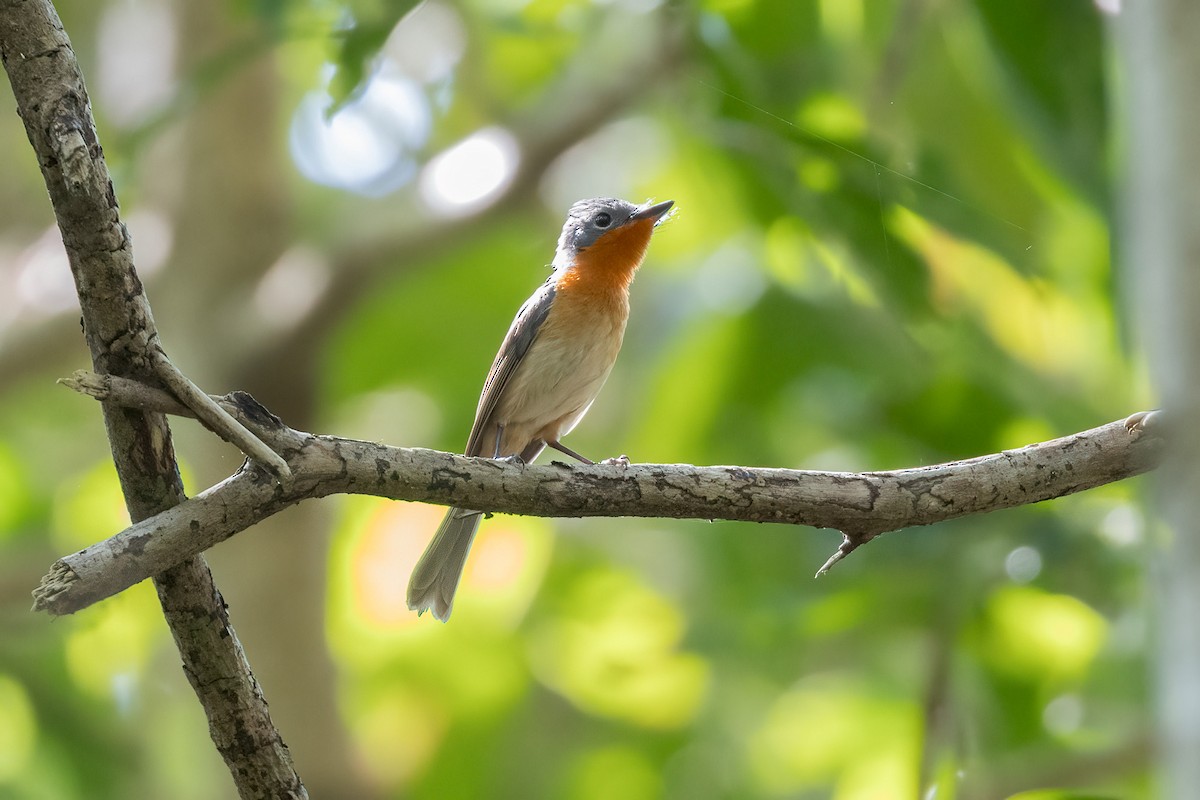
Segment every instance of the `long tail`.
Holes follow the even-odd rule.
[[[410,609],[417,611],[419,615],[428,610],[441,621],[447,621],[451,613],[455,592],[461,577],[466,558],[482,516],[479,512],[451,508],[447,514],[412,572],[407,592],[407,604]]]

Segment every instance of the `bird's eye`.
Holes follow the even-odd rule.
[[[593,222],[595,226],[602,229],[609,227],[612,221],[611,215],[605,212],[601,212],[594,217]]]

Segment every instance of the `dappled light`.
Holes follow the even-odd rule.
[[[421,196],[431,209],[444,215],[458,215],[477,210],[503,190],[512,179],[519,155],[515,141],[510,133],[501,128],[488,128],[475,133],[433,157],[423,171],[420,182]]]
[[[67,258],[57,228],[49,228],[14,259],[13,263],[16,273],[15,297],[19,307],[23,307],[38,315],[44,315],[65,310],[76,305],[75,290],[67,264]]]
[[[602,800],[615,796],[632,800],[653,800],[663,795],[663,779],[652,761],[634,747],[613,746],[593,750],[582,754],[570,765],[561,796],[573,800]]]
[[[706,697],[710,668],[696,655],[677,651],[684,630],[680,611],[638,583],[633,576],[603,571],[577,576],[569,592],[560,601],[561,609],[553,618],[534,629],[531,640],[531,659],[538,678],[587,712],[651,728],[675,729],[691,722]]]
[[[23,469],[24,465],[12,448],[6,445],[0,445],[0,539],[13,536],[18,526],[30,511],[29,505],[31,498],[27,475]]]
[[[745,750],[759,785],[770,794],[784,796],[835,782],[832,797],[849,800],[873,798],[906,798],[914,796],[917,776],[913,766],[919,745],[919,711],[911,702],[881,694],[851,675],[814,675],[779,697],[766,711]]]
[[[300,247],[285,252],[280,258],[263,276],[254,294],[254,301],[260,316],[270,328],[285,329],[299,323],[317,304],[332,280],[329,274],[329,266],[319,253],[308,248]]]
[[[148,292],[160,345],[205,394],[245,391],[296,431],[462,454],[491,362],[521,303],[548,278],[566,211],[582,197],[673,202],[633,283],[621,355],[588,414],[563,444],[596,461],[625,454],[633,464],[737,465],[744,508],[763,500],[762,468],[882,472],[1014,451],[1155,406],[1138,338],[1119,294],[1140,276],[1113,263],[1118,66],[1107,30],[1127,13],[1116,0],[1030,5],[849,0],[515,0],[468,2],[178,4],[161,0],[56,0],[85,76],[113,191],[101,204],[126,225],[139,278],[112,294]],[[447,508],[357,495],[310,499],[205,551],[231,625],[311,797],[839,800],[1155,797],[1148,679],[1156,670],[1145,551],[1169,539],[1136,481],[879,536],[814,581],[841,533],[774,523],[593,517],[598,496],[638,485],[614,465],[559,518],[486,515],[473,542],[448,624],[408,608],[405,585]],[[149,579],[59,621],[29,611],[30,593],[53,562],[123,531],[130,523],[98,404],[54,384],[81,367],[138,373],[136,335],[117,341],[108,363],[90,364],[87,343],[107,329],[81,326],[77,288],[27,133],[5,94],[0,284],[0,798],[100,800],[236,797]],[[232,475],[282,487],[202,423],[172,416],[170,452],[134,450],[135,463],[178,460],[191,498]],[[542,498],[517,487],[517,466],[450,460],[406,497],[477,489],[468,467],[497,471],[507,497]],[[356,489],[381,495],[405,479],[386,459],[360,458]],[[557,485],[588,474],[549,449],[535,460]],[[94,226],[117,249],[125,234],[112,218]],[[699,489],[662,480],[662,489],[693,498]]]
[[[291,151],[298,168],[305,176],[318,183],[370,194],[386,194],[412,179],[417,169],[413,151],[423,146],[429,134],[431,123],[428,101],[415,83],[401,74],[382,68],[368,82],[359,95],[340,108],[335,108],[332,98],[323,91],[311,91],[297,108],[291,126]]]
[[[161,211],[147,207],[135,207],[125,217],[127,229],[136,242],[139,275],[151,277],[165,267],[174,243],[173,237],[174,233],[170,219]]]
[[[162,111],[173,99],[177,91],[175,70],[177,55],[178,20],[169,4],[152,0],[125,0],[107,4],[100,19],[97,31],[97,51],[99,55],[95,78],[96,95],[107,118],[124,127],[132,127],[147,122],[151,116]]]
[[[110,705],[125,716],[132,713],[136,704],[136,686],[141,679],[153,652],[152,648],[159,631],[152,616],[156,606],[152,587],[147,585],[137,587],[108,603],[87,619],[71,620],[71,630],[65,641],[66,669],[76,686]]]
[[[948,315],[965,312],[978,315],[996,342],[1014,357],[1037,369],[1060,374],[1092,374],[1098,365],[1090,360],[1094,339],[1109,335],[1108,325],[1086,313],[1087,309],[1048,282],[1026,278],[993,254],[969,244],[956,241],[904,209],[897,209],[895,228],[916,247],[923,251],[931,271],[932,301],[937,309]]]
[[[1013,586],[999,591],[992,596],[980,633],[984,654],[998,669],[1017,678],[1050,684],[1081,677],[1099,651],[1105,637],[1107,623],[1100,615],[1076,598],[1049,594],[1033,588]]]
[[[0,673],[0,781],[11,784],[17,782],[28,767],[35,751],[38,738],[38,724],[33,705],[22,683],[10,676]]]
[[[79,549],[103,537],[105,531],[128,524],[128,513],[121,499],[117,477],[108,464],[99,463],[84,471],[77,471],[59,487],[55,501],[50,530],[57,546],[65,550]]]
[[[1005,570],[1010,579],[1017,583],[1030,583],[1042,572],[1043,560],[1040,552],[1035,548],[1027,546],[1020,546],[1011,551],[1005,558]]]
[[[417,626],[418,618],[406,607],[404,593],[407,577],[425,545],[427,532],[436,528],[446,509],[423,504],[399,504],[355,498],[344,502],[344,515],[335,544],[334,569],[331,576],[332,637],[345,642],[352,652],[367,655],[362,646],[369,641],[378,642],[380,656],[405,643],[398,635]],[[484,606],[456,614],[455,620],[467,617],[490,627],[509,628],[520,620],[538,590],[551,545],[539,520],[521,520],[488,526],[480,536],[466,570],[466,588],[459,605],[471,606],[471,597],[484,600]],[[411,635],[423,638],[429,635],[422,627]]]

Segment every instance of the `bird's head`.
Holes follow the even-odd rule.
[[[626,284],[643,259],[654,228],[665,219],[674,201],[636,205],[617,198],[596,198],[578,201],[571,207],[559,239],[555,262],[555,269],[575,268],[610,275],[615,279],[624,277]]]

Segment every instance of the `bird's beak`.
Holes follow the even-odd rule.
[[[652,205],[648,204],[641,206],[630,216],[630,222],[648,219],[657,223],[672,207],[675,201],[670,200]]]

